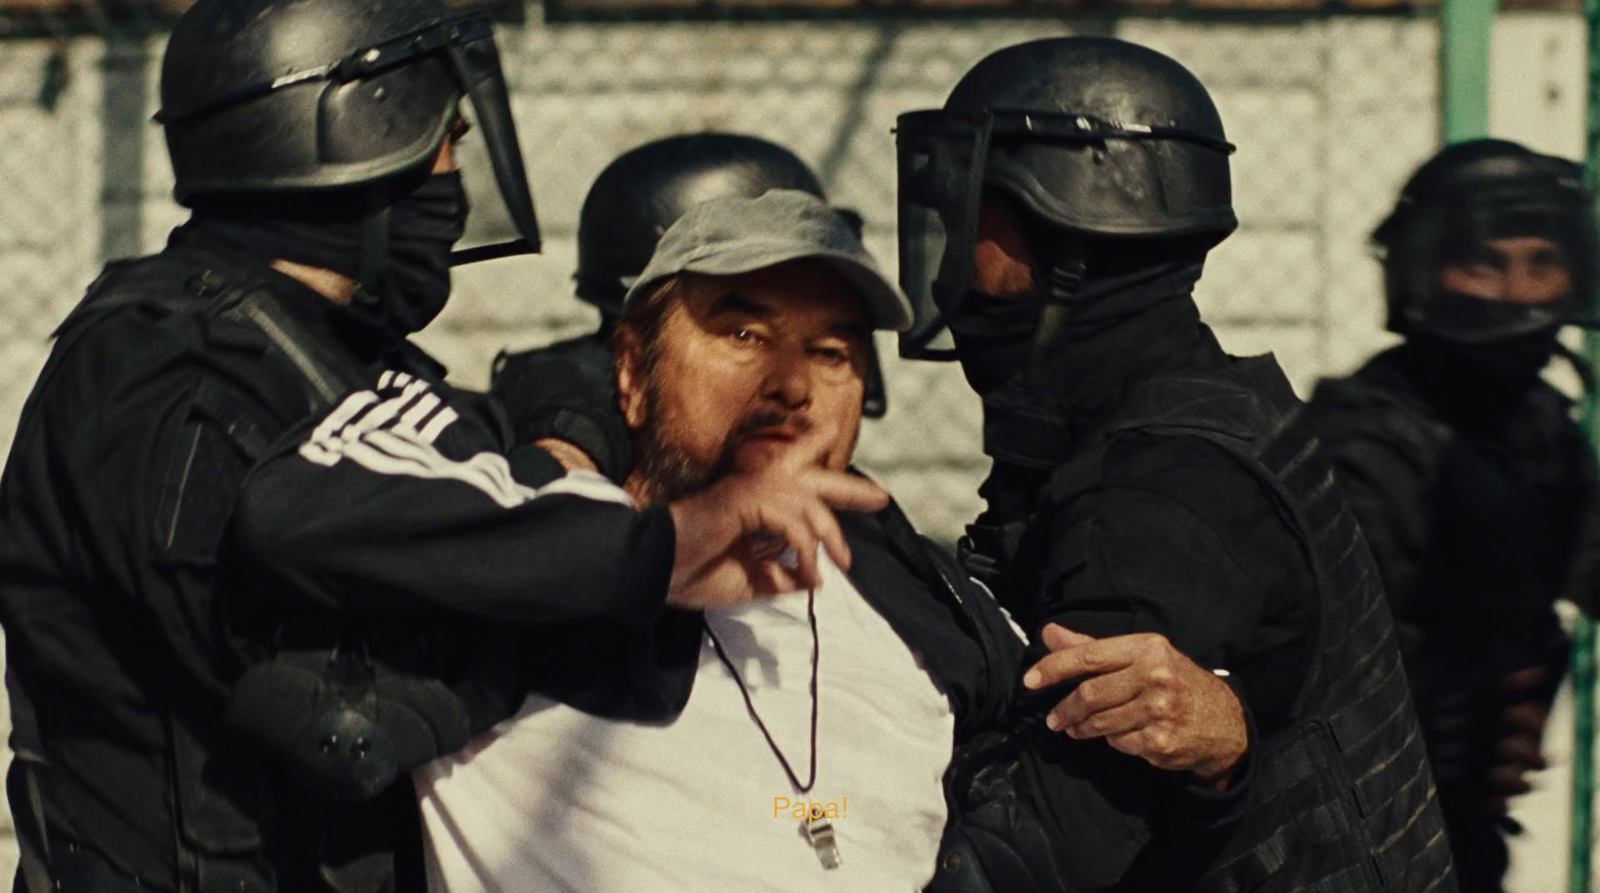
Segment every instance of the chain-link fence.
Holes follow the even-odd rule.
[[[789,146],[819,171],[833,199],[864,214],[870,247],[893,267],[894,152],[890,127],[900,111],[936,106],[962,72],[992,49],[1027,39],[1076,32],[1110,33],[1153,46],[1185,62],[1213,90],[1237,152],[1234,171],[1241,230],[1216,251],[1199,291],[1206,316],[1234,352],[1275,351],[1302,390],[1321,374],[1349,369],[1382,342],[1378,277],[1363,244],[1405,175],[1436,144],[1438,28],[1432,15],[1307,15],[1250,21],[1072,14],[1041,18],[925,20],[851,17],[828,21],[543,24],[536,15],[503,28],[501,44],[548,245],[544,257],[498,261],[462,271],[450,310],[419,339],[446,362],[462,384],[483,385],[496,350],[548,342],[592,327],[594,316],[571,296],[575,221],[587,186],[610,159],[641,142],[674,133],[712,129],[755,134]],[[0,2],[0,115],[0,447],[8,445],[17,414],[47,351],[49,335],[107,258],[155,250],[185,214],[170,199],[171,177],[158,127],[151,124],[162,38],[159,18],[49,0]],[[953,366],[900,362],[884,339],[891,412],[864,432],[859,462],[889,486],[927,533],[950,542],[981,507],[975,491],[984,474],[978,407]],[[488,166],[469,140],[463,161],[470,191],[488,202]]]

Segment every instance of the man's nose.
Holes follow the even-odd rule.
[[[803,351],[780,350],[773,352],[764,382],[763,395],[788,409],[801,409],[809,403],[812,389],[811,372]]]

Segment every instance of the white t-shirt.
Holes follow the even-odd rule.
[[[817,775],[810,794],[797,793],[748,711],[736,682],[703,636],[698,675],[687,708],[670,724],[627,722],[593,717],[545,698],[529,698],[520,713],[451,758],[439,760],[415,773],[427,836],[430,885],[435,893],[568,890],[586,893],[795,891],[920,891],[932,877],[947,813],[941,780],[952,754],[954,719],[949,703],[909,648],[841,573],[823,557],[823,582],[814,596],[820,651]],[[757,711],[803,784],[809,772],[812,644],[805,593],[795,593],[710,615],[710,623],[749,691]],[[836,804],[835,832],[842,865],[826,871],[792,811],[809,802]]]

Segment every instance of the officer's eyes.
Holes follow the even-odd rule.
[[[1543,270],[1553,270],[1565,267],[1565,261],[1560,252],[1552,250],[1538,252],[1533,255],[1529,262],[1532,267]]]

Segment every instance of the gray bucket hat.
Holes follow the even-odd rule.
[[[788,261],[806,259],[821,262],[842,276],[856,290],[871,323],[877,328],[903,332],[912,322],[912,309],[906,296],[880,272],[852,226],[840,213],[815,196],[798,190],[774,189],[756,198],[730,196],[709,200],[693,206],[664,232],[647,267],[625,296],[624,308],[651,293],[660,282],[676,274],[735,275],[756,271]]]

